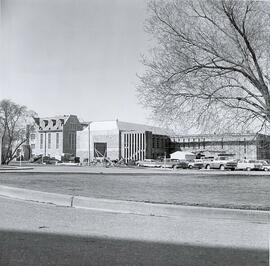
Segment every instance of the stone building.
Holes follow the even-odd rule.
[[[178,144],[178,149],[185,151],[190,151],[196,153],[203,153],[207,152],[214,155],[215,154],[226,153],[235,154],[235,158],[238,159],[244,158],[251,159],[263,159],[270,160],[270,136],[261,134],[248,134],[210,134],[188,135],[177,135],[171,136],[172,141]]]
[[[127,162],[133,160],[142,160],[146,158],[156,158],[159,156],[163,156],[170,153],[171,151],[170,139],[166,130],[156,127],[132,123],[129,123],[116,120],[110,121],[92,122],[77,134],[77,155],[81,161],[87,161],[90,157],[90,162],[95,158],[107,157],[113,160],[123,159]]]
[[[45,156],[54,157],[60,160],[62,155],[67,154],[74,156],[76,156],[76,140],[77,132],[83,129],[83,125],[79,121],[76,115],[64,115],[60,116],[41,118],[34,118],[36,128],[35,132],[30,134],[29,144],[31,148],[32,155],[41,155]]]

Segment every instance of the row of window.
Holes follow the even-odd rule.
[[[125,159],[128,160],[134,159],[135,160],[140,160],[144,158],[144,154],[145,144],[144,146],[145,139],[145,135],[142,133],[127,133],[129,134],[124,134],[124,154],[123,154]]]
[[[43,149],[44,145],[44,136],[47,136],[44,134],[40,134],[40,149]],[[48,143],[48,149],[51,149],[52,147],[52,142],[51,133],[48,133],[48,139],[47,137]],[[56,133],[56,149],[59,149],[59,133]]]
[[[194,150],[196,147],[197,146],[199,147],[197,148],[201,148],[205,149],[205,142],[202,143],[198,142],[199,143],[195,142],[193,143],[187,142],[189,143],[182,143],[181,142],[180,147],[186,148],[190,148],[191,146]],[[222,144],[222,149],[223,147],[223,142]]]
[[[168,144],[168,139],[157,137],[152,137],[152,148],[165,148]]]
[[[193,139],[193,142],[188,139],[188,142],[185,142],[185,139],[183,139],[183,142],[180,142],[180,146],[184,147],[182,148],[189,147],[187,148],[193,147],[193,149],[196,148],[197,145],[199,149],[202,146],[204,150],[206,145],[205,140],[205,138],[202,139],[198,139],[198,141],[195,140],[197,139]],[[224,139],[222,138],[220,142],[219,140],[220,145],[223,150],[224,146]],[[244,140],[244,144],[245,150],[247,145],[246,139],[245,137]],[[208,142],[209,144],[209,141]]]
[[[207,140],[204,138],[186,138],[188,139],[182,138],[184,139],[180,138],[174,138],[173,140],[174,142],[183,143],[188,143],[193,142],[198,143],[202,142],[201,143],[206,141],[209,142],[213,141],[214,142],[220,141],[223,142],[224,140],[224,138],[218,139],[214,140],[216,139],[207,139]],[[236,140],[238,139],[226,140],[225,138],[225,141],[245,141],[243,142],[247,141],[246,138],[242,138],[244,139],[240,139]]]
[[[178,138],[174,138],[174,142],[180,142],[178,143],[184,142],[182,143],[188,142],[186,143],[191,142],[205,142],[205,138],[201,139],[200,138],[196,139],[195,138],[191,139],[191,138],[186,139],[184,138],[182,139]]]
[[[205,149],[207,145],[209,148],[209,146],[213,147],[212,146],[211,144],[206,144],[204,141],[203,143],[197,142],[192,142],[190,143],[182,143],[181,142],[180,147],[185,148],[194,148],[192,149],[198,148],[200,149],[201,148]],[[247,144],[248,143],[244,142],[244,153],[248,152],[247,151]],[[223,149],[224,149],[224,143],[222,140],[220,143],[220,148]],[[219,145],[216,145],[214,146],[218,148]]]
[[[72,148],[70,149],[75,149],[76,147],[76,137],[75,133],[70,133],[69,136],[69,146]]]

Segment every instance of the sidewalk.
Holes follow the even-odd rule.
[[[49,173],[78,174],[82,173],[97,174],[124,174],[141,175],[139,174],[150,175],[154,174],[157,175],[175,175],[184,174],[197,175],[198,173],[204,175],[214,175],[253,176],[259,175],[264,176],[269,176],[270,173],[265,171],[228,171],[212,170],[200,169],[202,170],[194,169],[171,169],[155,168],[123,167],[112,167],[90,166],[66,166],[44,165],[36,165],[30,166],[24,166],[20,167],[16,166],[0,166],[0,173],[11,172],[9,173],[15,172],[44,173]]]
[[[34,170],[34,168],[33,167],[23,166],[19,167],[15,166],[1,166],[0,164],[0,173],[3,172],[10,172],[25,171]]]
[[[51,193],[5,186],[0,186],[0,196],[22,200],[53,204],[60,206],[88,209],[92,210],[115,213],[132,214],[163,217],[179,217],[192,216],[196,217],[198,214],[201,217],[209,218],[213,216],[216,218],[221,217],[226,219],[255,221],[263,223],[269,223],[270,213],[265,211],[243,210],[236,210],[217,208],[206,208],[186,206],[178,206],[167,204],[158,204],[117,200],[101,199],[63,194]]]
[[[98,173],[107,174],[105,173],[112,174],[165,174],[163,173],[170,174],[174,174],[180,171],[175,171],[171,169],[151,168],[124,167],[112,167],[90,166],[71,166],[39,165],[34,165],[33,167],[27,166],[20,167],[16,166],[0,166],[0,173],[11,172],[16,172],[21,171],[19,172],[40,173],[73,173],[77,174],[82,173],[87,173],[100,174]],[[184,171],[186,170],[181,169]]]

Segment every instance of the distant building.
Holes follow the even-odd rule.
[[[90,124],[77,134],[77,156],[80,157],[81,161],[87,161],[90,157],[90,162],[95,158],[107,157],[113,160],[117,160],[122,159],[126,162],[134,160],[143,160],[147,158],[156,158],[160,156],[168,155],[172,150],[169,132],[161,128],[138,124],[130,123],[115,120],[113,121],[91,122]]]
[[[3,136],[1,130],[0,132],[0,166],[2,163],[2,138]]]
[[[227,153],[234,154],[235,158],[260,159],[270,160],[270,136],[261,134],[208,134],[186,135],[176,135],[169,131],[162,128],[132,123],[124,122],[116,120],[110,121],[95,121],[88,123],[81,123],[75,114],[43,118],[35,118],[36,129],[35,132],[30,134],[29,143],[32,155],[41,155],[53,157],[60,159],[62,155],[66,154],[79,157],[81,162],[105,157],[115,160],[123,159],[125,162],[149,159],[156,159],[160,157],[168,156],[175,151],[188,151],[197,154],[202,153],[215,155]]]
[[[83,129],[82,125],[79,121],[76,115],[63,115],[65,116],[60,116],[41,118],[34,118],[36,130],[30,134],[29,144],[31,149],[32,155],[40,155],[54,157],[57,159],[61,159],[61,156],[65,154],[76,156],[76,140],[77,132]]]
[[[270,160],[270,136],[261,134],[200,134],[198,135],[181,135],[171,136],[171,140],[178,145],[179,149],[183,151],[190,151],[196,153],[203,153],[208,152],[208,154],[215,154],[226,153],[235,154],[235,158],[242,159],[240,158],[255,159],[263,159]]]

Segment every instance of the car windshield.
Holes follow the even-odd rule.
[[[264,165],[270,165],[265,161],[257,161],[263,164]]]

